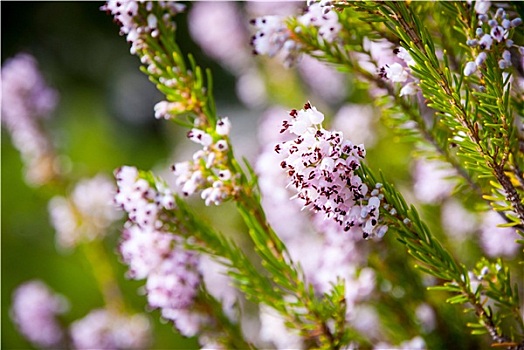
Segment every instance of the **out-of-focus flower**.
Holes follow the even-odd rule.
[[[368,147],[372,147],[376,142],[376,136],[374,123],[376,119],[373,108],[368,105],[352,104],[346,104],[339,109],[333,119],[333,128],[342,132],[347,138],[352,140],[356,144],[364,144]]]
[[[206,54],[215,59],[235,74],[243,73],[250,64],[250,53],[246,44],[246,40],[248,36],[247,29],[241,21],[240,12],[236,3],[232,2],[197,2],[192,5],[188,20],[189,28],[192,37],[202,48]],[[213,27],[213,31],[208,29]]]
[[[70,327],[70,333],[74,348],[79,350],[96,349],[144,349],[148,347],[151,339],[151,332],[149,320],[143,314],[127,315],[104,309],[97,309],[92,311],[83,318],[74,322]]]
[[[10,132],[14,146],[19,150],[25,164],[27,182],[30,184],[39,185],[47,183],[58,174],[58,165],[51,141],[43,130],[42,121],[47,118],[56,107],[58,99],[58,94],[46,84],[40,72],[35,58],[28,54],[23,53],[5,61],[1,69],[2,81],[2,122]]]
[[[209,293],[216,299],[221,302],[223,310],[230,319],[235,319],[235,304],[238,303],[239,297],[237,290],[234,286],[232,279],[228,275],[228,271],[225,266],[213,258],[207,255],[202,255],[198,267],[204,283]]]
[[[498,227],[496,226],[507,222],[495,211],[490,211],[485,214],[481,224],[480,233],[480,244],[487,255],[491,257],[512,257],[516,255],[519,249],[522,250],[522,246],[515,242],[517,239],[522,238],[516,233],[514,228],[506,228]]]
[[[49,203],[49,210],[52,223],[55,228],[57,234],[56,239],[60,247],[67,248],[71,248],[83,241],[88,241],[105,236],[110,225],[121,216],[113,205],[113,197],[116,189],[113,183],[104,175],[98,175],[94,178],[81,180],[75,187],[69,198],[59,196],[53,197]]]
[[[424,331],[429,333],[435,329],[437,320],[436,319],[436,315],[434,310],[428,303],[423,303],[416,307],[415,313],[417,318],[421,324]]]
[[[253,47],[253,54],[264,55],[272,57],[281,52],[284,58],[284,65],[289,67],[295,64],[300,54],[300,46],[298,43],[291,39],[291,32],[288,28],[283,17],[273,15],[261,17],[251,20],[250,24],[254,25],[257,31],[252,37],[250,42]]]
[[[298,70],[306,83],[314,94],[331,103],[336,103],[341,101],[346,96],[347,90],[347,82],[343,73],[337,71],[334,67],[309,56],[304,56],[297,64]]]
[[[449,199],[442,204],[441,215],[441,220],[443,228],[448,235],[459,241],[462,241],[468,238],[477,229],[478,223],[477,216],[473,213],[465,209],[457,200]]]
[[[477,14],[486,14],[491,6],[491,2],[488,0],[477,0],[476,2],[475,0],[475,4],[474,8]]]
[[[302,349],[304,345],[301,337],[297,332],[286,327],[285,321],[277,311],[269,306],[262,304],[260,307],[260,321],[261,325],[260,330],[260,337],[263,341],[272,342],[276,349]]]
[[[305,26],[313,26],[318,28],[318,35],[327,42],[333,42],[337,37],[342,27],[339,21],[336,11],[333,11],[333,6],[329,3],[331,2],[322,1],[318,2],[310,2],[309,6],[304,14],[298,18],[298,21]]]
[[[448,197],[451,193],[455,185],[450,178],[456,173],[444,163],[437,161],[420,159],[417,160],[413,169],[414,189],[416,198],[423,203],[427,203],[434,204]]]
[[[38,280],[32,280],[21,285],[14,291],[11,312],[11,316],[21,333],[36,346],[45,348],[60,347],[61,343],[64,339],[64,332],[57,319],[57,316],[66,312],[68,308],[67,300],[63,297],[52,292],[47,285]]]

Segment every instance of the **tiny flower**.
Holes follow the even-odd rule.
[[[487,57],[486,51],[485,53],[484,51],[480,53],[479,54],[475,60],[476,67],[482,65],[485,61]]]
[[[504,37],[507,32],[502,26],[496,26],[492,28],[491,33],[490,33],[492,38],[498,42],[501,42],[504,38]]]
[[[493,40],[492,36],[488,34],[484,34],[481,38],[479,42],[479,47],[483,50],[489,50],[491,47]]]
[[[333,6],[320,2],[312,2],[308,7],[304,15],[300,16],[298,19],[300,23],[306,26],[313,26],[318,28],[318,35],[328,42],[333,42],[337,36],[342,27],[339,22],[337,13],[331,10]]]
[[[289,38],[290,34],[286,26],[282,17],[276,16],[265,16],[251,20],[250,23],[256,27],[259,31],[251,38],[251,45],[253,46],[255,54],[266,55],[272,57],[278,53],[282,48],[284,44]]]
[[[226,169],[225,170],[221,170],[218,175],[221,180],[226,181],[230,179],[231,179],[232,176],[231,171],[230,171]]]
[[[394,63],[390,65],[386,65],[384,69],[385,69],[386,77],[394,82],[404,82],[406,81],[408,77],[408,73],[404,68],[403,66],[398,63]]]
[[[469,76],[473,74],[477,69],[477,66],[475,62],[470,61],[469,63],[468,61],[464,69],[464,74],[465,76]]]
[[[466,44],[469,46],[474,47],[478,46],[479,43],[477,39],[471,39],[467,40]]]
[[[216,142],[215,146],[218,151],[223,152],[227,151],[229,147],[227,141],[223,140],[220,140]],[[210,165],[209,167],[211,167]]]
[[[401,59],[409,66],[415,65],[415,62],[408,51],[404,48],[402,47],[400,47],[396,50],[395,51],[396,55]]]
[[[208,146],[211,145],[213,140],[211,135],[201,130],[197,129],[193,129],[188,132],[187,137],[194,142],[198,143],[204,146]]]
[[[157,28],[157,25],[158,21],[156,16],[152,13],[149,13],[147,17],[147,21],[148,27],[152,29]]]
[[[182,102],[174,102],[162,101],[157,103],[154,107],[155,114],[155,118],[160,119],[162,118],[167,120],[173,118],[173,115],[178,114],[183,112],[187,109]],[[166,80],[165,85],[170,84]]]
[[[217,120],[216,129],[217,134],[222,136],[229,135],[231,128],[231,123],[227,117]]]
[[[520,17],[516,17],[518,18],[513,19],[510,24],[510,27],[513,28],[514,28],[522,24],[522,19]]]

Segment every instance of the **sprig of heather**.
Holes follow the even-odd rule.
[[[215,295],[220,299],[236,299],[236,295],[226,296],[219,290],[208,291],[204,282],[205,266],[200,266],[205,254],[219,254],[230,261],[244,262],[244,268],[249,269],[249,263],[233,248],[225,254],[223,250],[226,243],[203,227],[196,224],[188,210],[163,182],[155,178],[149,173],[142,172],[133,167],[125,166],[114,171],[118,187],[114,202],[128,214],[128,220],[125,224],[119,249],[123,260],[129,266],[128,277],[137,280],[145,279],[148,304],[153,308],[159,308],[163,318],[170,320],[183,336],[194,336],[198,334],[201,343],[216,342],[228,347],[249,348],[251,345],[244,341],[240,328],[236,320],[228,317],[231,313],[231,300],[222,305]],[[211,236],[219,247],[208,244]],[[229,271],[232,276],[239,276],[233,271]]]
[[[212,94],[210,71],[207,71],[207,87],[204,80],[202,71],[189,56],[190,68],[188,66],[181,51],[173,39],[176,33],[176,24],[173,18],[185,10],[185,5],[176,2],[160,1],[124,1],[110,0],[101,9],[114,16],[114,20],[120,27],[120,31],[131,45],[131,53],[139,57],[143,65],[141,69],[167,98],[155,106],[155,117],[172,120],[186,126],[199,125],[215,125],[216,119]],[[188,116],[192,119],[188,122],[176,116]]]

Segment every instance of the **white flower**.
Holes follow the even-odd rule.
[[[401,59],[409,66],[415,65],[415,62],[408,51],[403,47],[399,47],[396,51],[396,55]]]
[[[212,144],[213,141],[212,136],[205,132],[201,130],[193,128],[191,131],[189,131],[187,135],[189,139],[204,146],[208,146]]]
[[[393,64],[385,66],[385,70],[386,76],[387,78],[394,82],[404,82],[406,81],[408,77],[408,73],[402,65],[398,63],[393,63]]]
[[[493,40],[492,36],[488,34],[484,34],[479,41],[479,45],[482,50],[489,50],[491,47]]]
[[[227,117],[225,117],[218,120],[216,126],[216,133],[222,136],[229,135],[231,128],[231,123]]]

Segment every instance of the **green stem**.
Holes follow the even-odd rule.
[[[114,270],[110,262],[109,257],[101,240],[94,240],[94,241],[82,244],[81,247],[83,252],[91,266],[93,274],[103,298],[105,304],[108,309],[121,312],[121,311],[125,310],[125,304],[119,287],[116,281]]]

